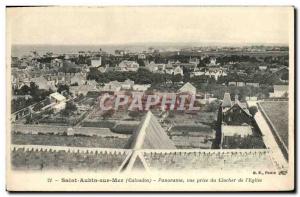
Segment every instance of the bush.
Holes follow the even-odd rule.
[[[257,107],[255,106],[251,106],[249,109],[250,114],[254,117],[255,115],[258,111]]]

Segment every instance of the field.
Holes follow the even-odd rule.
[[[12,144],[27,145],[41,145],[62,146],[81,147],[85,147],[118,148],[123,148],[126,144],[128,139],[126,138],[110,137],[103,137],[95,136],[91,137],[87,136],[68,136],[64,135],[42,134],[29,134],[13,133],[12,136]]]

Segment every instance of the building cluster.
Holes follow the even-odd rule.
[[[241,48],[215,47],[193,47],[180,50],[159,50],[152,47],[145,51],[135,53],[125,49],[116,49],[112,55],[101,50],[75,53],[58,54],[48,53],[40,55],[36,52],[22,58],[12,57],[11,62],[12,110],[11,116],[13,141],[12,150],[14,167],[41,170],[57,168],[82,169],[91,166],[90,170],[130,171],[135,169],[152,170],[191,170],[216,168],[224,170],[233,170],[239,168],[250,169],[285,171],[288,158],[287,121],[283,117],[288,117],[286,109],[289,97],[289,69],[279,54],[286,52],[285,48],[272,48],[277,55],[270,58],[258,59],[270,48],[250,47]],[[164,95],[173,94],[177,96],[187,96],[188,100],[194,98],[198,110],[171,111],[169,106],[165,108],[153,107],[147,110],[102,110],[98,101],[106,95],[116,98],[122,94],[128,96],[131,101],[136,94],[143,95],[142,104],[146,101],[149,95],[158,95],[160,104]],[[236,55],[242,52],[252,54],[260,53],[259,57]],[[276,121],[275,114],[285,114]],[[24,155],[29,155],[34,161],[28,161]],[[59,152],[59,159],[55,161],[55,152]],[[226,55],[227,51],[231,51],[234,55]],[[43,154],[50,160],[43,160]],[[278,108],[283,111],[272,112]],[[107,102],[116,102],[115,98]],[[145,80],[141,74],[145,73]],[[284,106],[279,108],[277,104]]]

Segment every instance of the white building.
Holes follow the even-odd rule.
[[[229,137],[238,136],[245,137],[253,134],[251,126],[247,125],[243,125],[239,126],[235,125],[222,125],[221,127],[223,139],[225,137]]]
[[[259,83],[253,82],[246,82],[247,87],[248,86],[259,87]]]
[[[264,71],[267,69],[267,66],[259,66],[259,70]]]
[[[133,61],[131,61],[123,60],[118,66],[117,70],[123,72],[131,71],[136,72],[139,68],[139,64],[137,62]]]
[[[215,59],[214,57],[210,59],[210,62],[208,66],[216,66],[217,65],[216,60],[217,62],[216,57]]]
[[[102,62],[102,60],[100,56],[98,59],[92,59],[91,62],[91,67],[97,67],[101,66]]]
[[[121,90],[121,83],[117,81],[111,81],[108,83],[106,83],[102,89],[102,91],[117,92]]]
[[[125,81],[120,83],[121,84],[121,88],[124,90],[128,90],[132,89],[134,85],[134,81],[128,79],[126,80]]]
[[[178,75],[178,74],[182,76],[183,76],[183,71],[181,67],[179,66],[178,66],[174,69],[173,73],[174,75]]]
[[[86,96],[89,91],[99,91],[99,90],[96,85],[90,84],[83,84],[85,85],[74,86],[70,86],[69,90],[74,96],[78,96],[82,94],[82,95]]]
[[[151,72],[156,73],[164,73],[166,65],[164,64],[157,64],[152,61],[153,62],[149,62],[151,63],[145,65],[145,68]]]
[[[138,54],[138,59],[142,59],[142,60],[146,59],[146,55],[144,54]]]
[[[66,104],[66,97],[65,97],[59,93],[57,92],[51,94],[50,94],[49,98],[50,96],[51,107],[57,112],[65,108]]]
[[[137,84],[133,85],[132,89],[135,91],[142,91],[143,92],[147,90],[151,87],[151,84],[147,84],[139,85],[141,84]]]
[[[273,88],[274,88],[274,92],[272,93],[270,93],[270,97],[273,98],[283,97],[287,97],[288,95],[288,85],[274,85]]]

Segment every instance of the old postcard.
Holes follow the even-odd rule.
[[[156,7],[6,7],[7,23],[7,129],[6,181],[8,191],[294,191],[294,95],[294,7]]]

